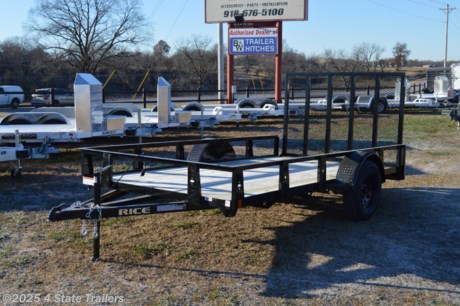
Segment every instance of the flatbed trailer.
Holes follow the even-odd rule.
[[[102,219],[107,218],[219,208],[227,218],[235,216],[238,210],[247,206],[268,207],[275,203],[285,202],[294,196],[306,195],[312,192],[332,192],[343,195],[343,202],[349,216],[355,220],[366,220],[374,214],[380,202],[381,186],[387,179],[402,180],[405,176],[405,148],[403,142],[403,101],[397,109],[385,114],[379,114],[377,107],[370,113],[355,113],[352,106],[348,113],[332,112],[332,99],[335,89],[343,87],[342,83],[345,79],[352,98],[356,84],[371,86],[378,98],[381,83],[401,81],[399,102],[405,100],[404,74],[382,73],[292,73],[286,75],[286,89],[294,82],[297,88],[301,85],[305,88],[304,113],[301,118],[284,113],[282,136],[270,135],[243,137],[212,138],[182,141],[174,141],[105,146],[81,149],[82,183],[93,188],[95,196],[87,201],[54,207],[49,214],[49,220],[54,221],[73,219],[82,219],[86,231],[86,221],[93,221],[93,260],[100,258],[100,231]],[[323,83],[327,84],[327,111],[319,113],[310,113],[310,91]],[[289,106],[289,96],[284,102]]]

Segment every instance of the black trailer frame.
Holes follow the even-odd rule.
[[[53,221],[73,219],[83,219],[85,232],[87,219],[94,223],[93,261],[100,257],[100,228],[102,219],[106,218],[219,208],[226,217],[235,216],[237,210],[246,206],[268,207],[274,202],[283,202],[297,195],[304,195],[310,192],[333,192],[343,194],[348,213],[353,219],[362,220],[370,218],[374,213],[380,199],[381,183],[388,179],[403,180],[405,175],[405,147],[403,143],[403,123],[405,91],[404,74],[394,73],[292,73],[286,75],[286,89],[294,82],[304,84],[305,94],[303,98],[305,112],[299,120],[302,131],[294,136],[299,139],[291,139],[292,117],[287,110],[284,115],[282,140],[277,135],[230,138],[214,138],[104,146],[81,149],[81,164],[83,183],[92,187],[95,196],[87,201],[54,207],[49,214],[49,220]],[[372,112],[363,116],[354,110],[357,83],[371,80],[373,90],[378,102],[382,80],[395,80],[400,102],[398,109],[385,117],[378,113],[378,105],[374,105]],[[316,83],[327,83],[327,109],[319,121],[310,109],[311,95]],[[332,112],[332,99],[335,89],[341,86],[343,80],[346,84],[345,88],[349,96],[349,107],[338,115]],[[320,153],[312,149],[315,119],[325,125],[319,129],[325,133]],[[334,124],[338,123],[338,118],[346,123],[346,134],[338,143],[334,139]],[[355,126],[368,127],[369,140],[357,140]],[[379,130],[390,120],[396,127],[389,132],[391,140]],[[174,156],[162,156],[163,149],[173,152]],[[289,109],[289,95],[286,90],[285,109]],[[293,151],[291,144],[294,140],[300,145]],[[235,153],[235,144],[239,144],[239,154]],[[256,144],[262,143],[264,149],[260,150]]]

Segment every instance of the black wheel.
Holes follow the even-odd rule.
[[[120,116],[129,117],[133,117],[132,113],[129,112],[125,110],[114,110],[110,112],[109,115]]]
[[[201,103],[197,102],[190,102],[190,103],[184,106],[183,109],[185,111],[203,111],[203,105]]]
[[[385,102],[381,101],[380,101],[378,105],[378,113],[385,113],[387,109],[387,106]]]
[[[11,177],[20,177],[22,174],[22,169],[16,168],[12,168],[14,169],[10,170],[10,173]]]
[[[344,201],[345,207],[350,218],[354,220],[367,220],[375,213],[380,201],[382,179],[380,171],[376,164],[370,161],[365,161],[361,167],[354,186],[344,194]]]
[[[201,110],[198,106],[192,105],[190,106],[186,106],[184,109],[184,111],[201,111]]]
[[[32,124],[32,122],[28,119],[24,117],[13,114],[5,118],[1,123],[1,125],[19,125]]]
[[[244,103],[240,105],[240,108],[254,108],[254,105],[250,103]]]
[[[20,103],[20,101],[16,98],[12,100],[11,105],[13,109],[17,109]]]
[[[262,108],[266,105],[272,105],[276,108],[274,109],[278,109],[278,106],[276,102],[272,101],[267,101],[263,103],[262,103],[260,107]]]
[[[207,162],[216,162],[232,160],[236,158],[235,152],[233,148],[229,143],[222,141],[218,141],[218,142],[203,144],[194,145],[190,152],[188,156],[188,160],[192,161]]]
[[[52,103],[53,106],[59,106],[60,102],[60,101],[55,99]]]

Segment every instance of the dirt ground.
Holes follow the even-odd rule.
[[[90,237],[80,237],[81,221],[48,222],[47,209],[64,202],[69,203],[87,198],[92,194],[82,186],[79,174],[79,156],[77,150],[69,150],[50,159],[24,162],[24,174],[18,178],[9,177],[9,164],[0,164],[0,294],[5,304],[43,304],[74,303],[78,304],[181,305],[328,305],[332,304],[361,305],[460,305],[460,134],[450,122],[447,115],[407,115],[405,141],[408,146],[407,159],[407,178],[403,181],[389,181],[384,184],[380,208],[370,221],[352,222],[345,217],[337,196],[316,194],[309,198],[296,198],[287,204],[276,204],[269,209],[248,208],[239,210],[235,218],[226,218],[217,211],[189,212],[132,218],[117,218],[104,221],[102,231],[102,261],[91,263],[92,242]],[[238,133],[249,134],[263,128],[263,124],[236,129],[228,125],[206,132],[214,135]],[[280,132],[273,128],[270,132]]]

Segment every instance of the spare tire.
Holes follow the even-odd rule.
[[[232,146],[228,142],[222,141],[218,141],[214,142],[194,145],[189,153],[188,158],[186,158],[190,161],[207,162],[218,162],[232,160],[236,158],[235,152]]]

